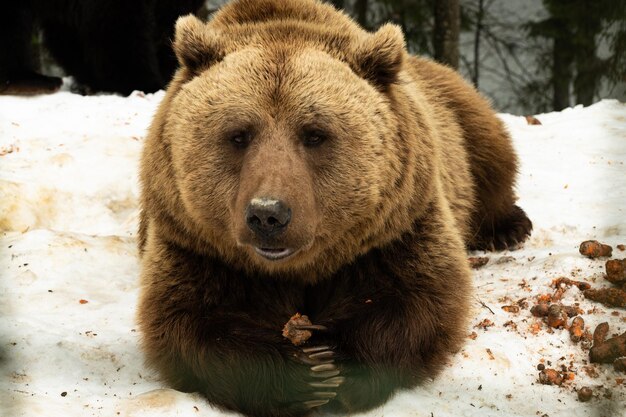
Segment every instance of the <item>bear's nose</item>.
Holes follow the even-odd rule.
[[[266,239],[274,237],[284,232],[291,219],[291,209],[283,201],[271,198],[255,198],[250,201],[245,211],[247,226],[262,239]]]

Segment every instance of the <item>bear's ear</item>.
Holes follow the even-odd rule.
[[[221,60],[224,56],[224,52],[223,45],[218,35],[210,29],[200,20],[192,15],[187,15],[179,18],[176,22],[175,29],[175,38],[173,44],[173,48],[180,65],[185,67],[195,73]]]
[[[380,27],[378,31],[369,35],[358,45],[354,51],[355,64],[359,73],[366,79],[378,86],[384,87],[396,81],[403,62],[405,51],[405,43],[403,34],[401,28],[396,25],[388,23]]]

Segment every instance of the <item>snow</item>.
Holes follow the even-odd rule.
[[[108,95],[84,97],[65,92],[34,98],[0,96],[0,344],[0,416],[128,416],[234,416],[213,408],[199,396],[169,390],[144,366],[135,328],[138,264],[135,236],[137,225],[137,161],[150,119],[163,95],[135,93],[126,98]],[[539,294],[552,294],[551,281],[559,275],[590,282],[594,287],[605,286],[603,260],[590,260],[577,254],[580,241],[595,238],[614,246],[614,257],[626,258],[615,246],[626,241],[626,105],[609,99],[586,108],[579,107],[537,116],[543,125],[528,125],[524,117],[501,115],[511,132],[522,163],[518,186],[519,202],[536,225],[532,238],[520,251],[471,255],[491,257],[488,265],[475,271],[475,301],[467,334],[476,333],[439,377],[416,389],[398,394],[391,402],[362,416],[571,416],[622,417],[626,408],[626,384],[610,365],[590,365],[593,377],[583,370],[589,355],[577,344],[572,343],[566,330],[550,330],[526,308],[515,314],[500,309],[525,297],[531,307]],[[563,304],[580,303],[587,326],[593,330],[598,323],[608,321],[611,335],[626,332],[626,312],[585,300],[574,286],[564,293]],[[575,372],[574,380],[561,387],[539,385],[536,366],[542,361],[558,370],[563,364]],[[577,401],[575,388],[592,386],[595,398],[586,404]],[[494,324],[489,328],[474,327],[486,318]]]

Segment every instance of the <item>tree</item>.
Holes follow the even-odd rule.
[[[460,22],[460,7],[459,0],[440,0],[434,2],[434,21],[433,40],[434,58],[438,61],[446,64],[453,68],[457,69],[459,65],[459,44]]]
[[[345,5],[345,1],[343,0],[330,0],[332,1],[328,1],[332,4],[339,10],[344,9]]]
[[[587,105],[592,104],[603,78],[612,83],[620,82],[620,74],[626,73],[626,67],[623,47],[626,40],[626,30],[624,22],[626,18],[626,3],[622,0],[542,0],[550,16],[546,19],[526,25],[532,37],[552,39],[552,48],[549,52],[552,56],[552,72],[551,81],[553,92],[553,105],[555,110],[560,110],[570,105],[570,90],[574,91],[576,103]],[[600,58],[597,53],[598,44],[602,38],[612,38],[610,56],[606,58]]]
[[[620,94],[626,79],[626,0],[542,0],[544,7],[530,10],[520,2],[505,2],[497,0],[328,0],[337,6],[341,6],[368,30],[374,30],[382,24],[390,21],[402,27],[408,49],[411,53],[430,56],[455,68],[491,99],[499,110],[526,114],[566,108],[575,103],[591,104],[599,95]],[[529,22],[530,13],[548,16],[541,21]],[[460,25],[456,35],[450,22],[459,21]]]
[[[472,80],[475,87],[478,87],[479,82],[480,54],[480,40],[483,27],[484,9],[484,0],[478,0],[478,4],[476,13],[476,17],[474,41],[474,71],[472,75]]]
[[[368,26],[367,11],[368,13],[368,0],[356,0],[354,6],[355,11],[356,19],[359,24],[365,28],[369,27]]]
[[[551,16],[545,20],[527,25],[530,29],[530,35],[533,37],[543,37],[552,39],[552,47],[542,51],[538,51],[538,55],[545,54],[551,55],[551,74],[550,81],[553,93],[552,100],[552,105],[554,110],[561,110],[570,106],[570,89],[574,76],[573,69],[574,71],[575,46],[573,33],[568,21],[563,17],[563,13],[558,12],[559,5],[557,5],[553,2],[550,10]]]
[[[371,7],[373,19],[370,26],[376,26],[389,21],[398,25],[402,28],[409,52],[433,56],[433,21],[434,3],[440,0],[374,0]]]

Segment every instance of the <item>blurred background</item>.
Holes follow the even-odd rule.
[[[336,0],[331,0],[336,7],[344,10],[366,28],[372,30],[388,20],[403,27],[410,52],[430,56],[455,68],[493,102],[498,111],[519,114],[533,114],[561,109],[578,104],[589,105],[603,98],[614,98],[626,102],[626,0]],[[42,45],[45,34],[36,31],[33,42],[39,45],[40,64],[44,73],[59,75],[63,73]],[[208,17],[227,0],[207,0],[197,12],[200,17]]]
[[[578,104],[589,105],[603,98],[615,98],[626,102],[626,0],[334,0],[334,5],[344,9],[364,26],[371,29],[387,21],[391,21],[403,27],[410,52],[428,55],[457,69],[484,94],[490,98],[498,111],[519,114],[533,114],[561,109]]]

